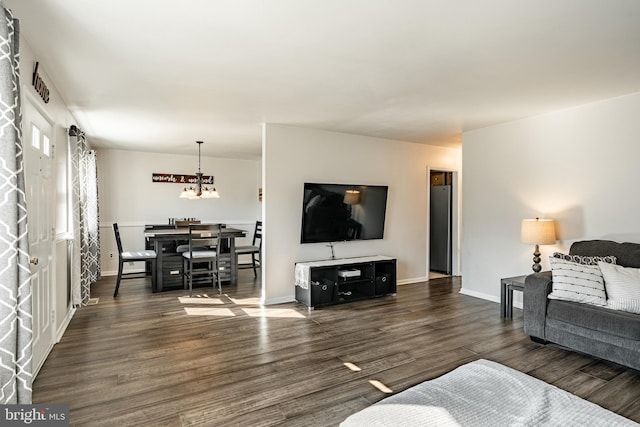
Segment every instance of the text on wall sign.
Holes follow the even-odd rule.
[[[41,97],[45,103],[49,103],[49,90],[48,88],[40,76],[38,72],[39,62],[35,62],[35,68],[33,73],[32,84],[36,91]]]
[[[196,175],[172,174],[169,173],[152,173],[152,182],[163,183],[193,184],[197,183],[198,179]],[[214,185],[214,176],[203,175],[202,180],[202,184]]]

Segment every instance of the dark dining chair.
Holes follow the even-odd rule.
[[[226,269],[225,264],[220,262],[220,257],[217,251],[221,236],[221,228],[220,224],[189,224],[188,247],[182,254],[183,258],[183,282],[184,286],[189,288],[189,295],[191,298],[194,282],[198,283],[211,281],[214,287],[217,286],[219,294],[221,294],[221,278],[222,270]]]
[[[124,262],[146,262],[151,262],[151,271],[152,289],[155,289],[156,273],[156,261],[157,255],[154,250],[130,251],[124,251],[117,223],[113,223],[113,227],[118,251],[118,274],[114,294],[114,299],[118,294],[121,280],[126,279],[130,279],[144,277],[140,275],[146,276],[146,271],[139,272],[123,273]]]
[[[261,256],[262,234],[262,221],[256,221],[255,228],[251,245],[241,245],[235,247],[236,261],[237,268],[253,268],[254,273],[254,277],[257,277],[257,267],[261,267]],[[238,264],[238,257],[241,255],[251,255],[251,264],[242,265]]]

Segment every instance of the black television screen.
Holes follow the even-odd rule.
[[[388,186],[352,185],[316,183],[304,183],[304,189],[302,213],[301,243],[334,242],[352,240],[383,239]]]

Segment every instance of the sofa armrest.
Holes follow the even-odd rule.
[[[545,338],[545,325],[547,306],[547,296],[552,290],[552,275],[551,271],[545,271],[543,272],[531,274],[526,277],[523,295],[523,304],[524,332],[529,335],[544,340]]]

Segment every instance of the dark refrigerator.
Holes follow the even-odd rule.
[[[450,275],[451,273],[451,205],[452,189],[451,185],[439,185],[430,187],[430,270]]]

